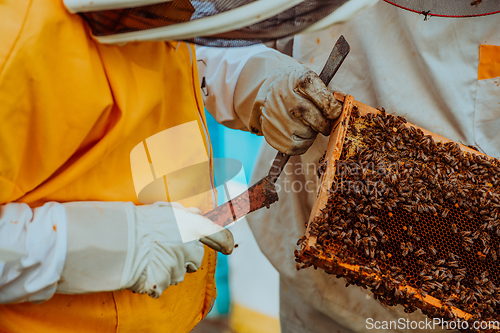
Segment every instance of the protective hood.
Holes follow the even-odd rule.
[[[389,3],[404,9],[423,14],[427,16],[458,17],[468,17],[481,16],[499,13],[500,11],[500,0],[383,0]]]
[[[130,8],[149,5],[154,4],[172,1],[174,0],[63,0],[63,2],[66,7],[71,13],[84,12],[118,9]]]
[[[275,40],[296,34],[313,25],[331,14],[348,0],[199,0],[195,1],[183,0],[164,1],[149,0],[64,0],[64,4],[70,12],[79,13],[89,25],[95,38],[102,43],[123,43],[132,41],[159,40],[182,40],[210,46],[243,46]]]

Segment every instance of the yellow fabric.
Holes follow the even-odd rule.
[[[240,304],[235,303],[232,307],[231,312],[230,323],[232,330],[237,333],[279,333],[281,332],[279,319],[267,315],[248,308]]]
[[[134,146],[152,135],[174,126],[196,120],[206,146],[202,101],[197,86],[196,60],[192,62],[189,47],[184,43],[130,43],[122,47],[101,45],[93,40],[81,18],[66,11],[60,0],[2,0],[0,6],[0,110],[0,204],[16,201],[25,202],[35,207],[49,201],[63,202],[85,200],[114,201],[131,201],[138,204],[131,174],[130,153]],[[196,273],[187,274],[183,283],[169,287],[159,300],[127,291],[84,295],[56,295],[48,301],[39,305],[28,303],[0,306],[0,332],[44,333],[73,332],[189,332],[208,312],[215,296],[215,251],[206,248],[203,264]],[[212,196],[206,195],[197,202],[197,207],[206,211],[212,207]]]
[[[493,78],[500,77],[500,46],[496,45],[480,45],[479,61],[478,72],[478,80],[483,80]]]

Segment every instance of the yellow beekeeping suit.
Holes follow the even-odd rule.
[[[135,146],[148,137],[174,126],[194,121],[198,123],[208,154],[209,142],[198,84],[194,49],[185,43],[145,42],[116,46],[102,45],[93,40],[82,18],[66,11],[61,0],[5,0],[0,2],[0,142],[0,204],[18,201],[37,207],[48,201],[131,201],[138,204],[130,166],[130,153]],[[203,264],[196,273],[187,274],[183,283],[168,288],[158,300],[127,291],[77,295],[57,295],[42,304],[23,303],[0,306],[0,332],[44,333],[71,332],[188,332],[207,314],[215,297],[214,277],[216,256],[213,250],[206,248]],[[199,197],[196,207],[206,211],[212,208],[212,195]]]

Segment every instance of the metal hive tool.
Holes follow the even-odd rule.
[[[304,237],[299,240],[300,250],[295,252],[298,268],[317,267],[346,280],[348,284],[355,284],[371,290],[375,298],[387,305],[403,305],[408,313],[419,309],[430,317],[439,317],[447,320],[494,321],[500,317],[500,223],[500,162],[473,149],[407,123],[404,118],[394,116],[355,101],[352,96],[336,94],[336,98],[344,103],[344,110],[333,131],[320,169],[321,181]]]

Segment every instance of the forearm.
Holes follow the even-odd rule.
[[[0,207],[0,303],[13,303],[29,301],[40,302],[50,299],[56,292],[69,293],[84,293],[117,290],[122,286],[122,275],[127,256],[129,224],[133,226],[133,220],[127,217],[133,210],[133,204],[117,203],[82,202],[62,204],[51,202],[35,209],[21,203],[10,203]]]
[[[245,125],[235,112],[234,107],[234,93],[238,79],[247,61],[254,55],[273,50],[261,44],[248,47],[234,48],[223,48],[201,47],[196,47],[196,53],[198,61],[198,68],[200,80],[200,85],[205,78],[205,87],[202,87],[202,95],[205,107],[214,117],[218,122],[233,129],[248,130]]]
[[[67,228],[65,208],[60,204],[54,203],[48,203],[41,207],[32,210],[28,205],[20,203],[10,203],[0,207],[0,303],[14,303],[27,301],[38,302],[44,301],[52,297],[56,290],[66,258],[67,240]]]
[[[129,202],[101,202],[48,203],[33,210],[26,204],[11,203],[0,207],[0,303],[10,303],[48,300],[56,293],[80,294],[127,289],[157,297],[170,285],[182,282],[187,271],[194,272],[201,266],[204,253],[203,243],[225,254],[231,253],[234,243],[231,233],[204,217],[194,208],[185,208],[177,203],[158,202],[152,205],[137,206]],[[184,232],[181,238],[180,228]]]
[[[66,260],[56,292],[70,294],[78,294],[126,289],[129,278],[124,269],[127,261],[133,259],[133,251],[129,251],[129,244],[133,249],[135,241],[134,204],[125,202],[73,202],[63,204],[66,212],[68,241]]]

